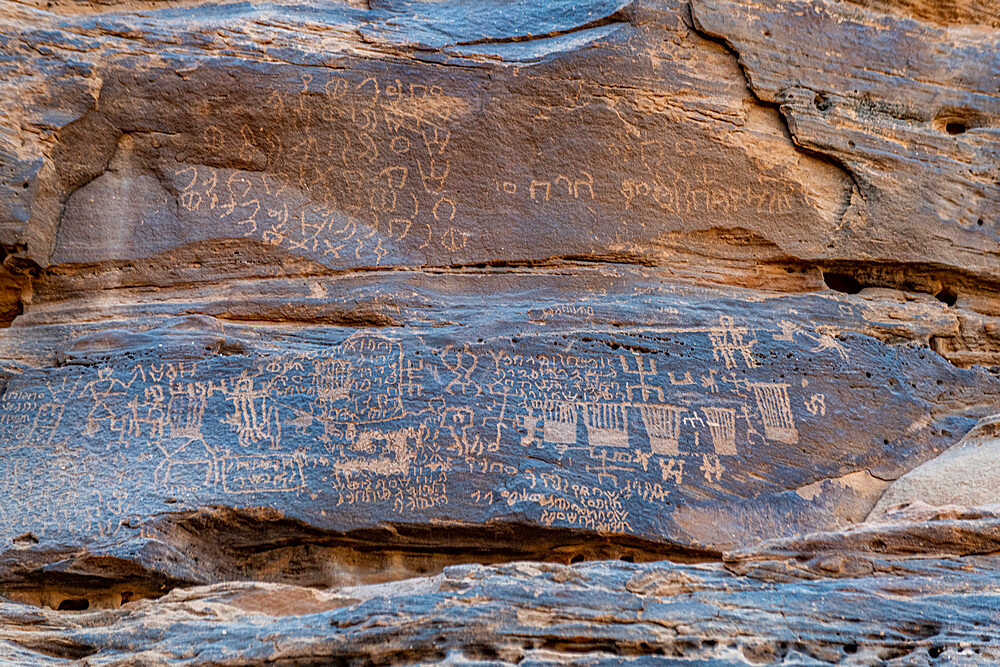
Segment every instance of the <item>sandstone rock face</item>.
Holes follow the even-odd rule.
[[[1000,505],[1000,493],[995,482],[998,472],[997,465],[1000,460],[1000,440],[997,436],[998,417],[992,417],[982,421],[958,443],[937,457],[915,468],[893,482],[884,492],[870,516],[873,520],[900,506],[922,503],[937,506],[957,505],[962,506]]]
[[[0,361],[0,661],[214,664],[327,662],[690,660],[694,662],[989,661],[1000,655],[995,581],[997,441],[991,418],[1000,409],[1000,12],[988,2],[783,0],[762,4],[733,0],[418,1],[185,3],[0,0]]]

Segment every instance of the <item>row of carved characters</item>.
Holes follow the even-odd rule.
[[[178,164],[170,172],[181,209],[231,223],[238,233],[293,250],[338,258],[349,256],[379,264],[394,246],[408,238],[418,250],[437,246],[450,251],[463,248],[471,232],[454,226],[457,210],[454,198],[447,195],[446,183],[451,167],[446,153],[452,135],[448,124],[459,115],[460,101],[445,94],[438,86],[394,81],[382,84],[373,76],[357,82],[343,78],[331,78],[317,91],[311,75],[304,75],[301,93],[291,94],[273,91],[263,106],[275,113],[276,122],[243,123],[236,138],[213,124],[203,130],[205,146],[213,153],[235,153],[243,161],[257,166],[252,170],[214,168],[196,164]],[[285,136],[295,136],[293,144],[286,141]],[[289,122],[297,131],[288,133]]]
[[[295,189],[266,172],[255,173],[198,166],[180,166],[174,173],[180,208],[194,213],[209,214],[233,227],[234,234],[298,252],[336,259],[348,257],[380,264],[393,247],[404,242],[417,250],[431,249],[458,250],[464,248],[471,233],[454,226],[458,210],[453,199],[436,193],[429,197],[417,191],[404,190],[408,182],[408,168],[400,166],[388,167],[373,175],[357,170],[337,170],[329,182],[340,185],[322,193],[320,202],[314,198],[315,192]]]
[[[380,422],[405,416],[404,399],[420,398],[427,387],[438,386],[444,396],[490,396],[520,410],[519,426],[542,419],[549,425],[544,432],[568,434],[548,441],[564,444],[579,416],[593,435],[604,432],[602,422],[627,424],[626,408],[635,406],[650,436],[674,442],[679,416],[690,410],[669,400],[670,387],[699,386],[690,371],[662,371],[654,357],[637,353],[611,355],[547,354],[521,355],[502,349],[485,348],[490,362],[480,366],[482,352],[469,345],[446,345],[430,357],[436,364],[425,368],[424,359],[405,359],[400,341],[363,332],[332,348],[275,358],[254,372],[243,369],[238,376],[213,375],[213,379],[182,383],[196,374],[196,364],[139,364],[127,372],[111,366],[100,367],[95,377],[63,378],[61,385],[44,392],[9,391],[3,400],[6,407],[0,429],[33,436],[46,431],[48,441],[56,435],[67,400],[82,397],[90,406],[81,434],[92,437],[106,427],[123,443],[135,437],[162,438],[167,431],[178,436],[196,431],[210,399],[218,393],[231,408],[224,421],[236,433],[239,446],[249,448],[268,442],[277,447],[271,434],[274,409],[279,405],[296,415],[290,423],[300,436],[316,423],[324,428],[322,441],[328,441],[331,426]],[[726,381],[741,398],[752,395],[769,438],[789,443],[795,425],[786,383],[754,382],[720,374],[710,367],[700,377],[700,386],[713,396]],[[729,316],[721,316],[719,326],[703,329],[711,344],[714,359],[727,369],[759,367],[752,350],[757,341],[748,328],[737,326]],[[827,333],[815,334],[783,321],[775,340],[790,340],[799,333],[817,342],[814,351],[831,350],[846,357],[846,349]],[[712,440],[723,443],[722,431],[731,432],[735,407],[714,404],[700,408],[705,426],[718,429]],[[813,415],[826,408],[815,395],[803,403]],[[594,436],[590,439],[603,446],[619,439]],[[719,453],[732,449],[721,444],[716,448]],[[556,428],[559,418],[568,425]]]
[[[232,475],[246,470],[283,480],[271,490],[294,490],[304,483],[302,467],[321,454],[336,474],[406,475],[413,466],[448,470],[444,457],[484,460],[487,455],[510,451],[509,446],[550,448],[561,456],[572,448],[596,463],[592,471],[603,474],[612,469],[648,468],[651,456],[681,457],[685,428],[692,436],[684,447],[692,455],[706,455],[700,442],[711,443],[713,456],[735,456],[744,448],[756,449],[771,441],[795,444],[799,437],[789,383],[740,380],[730,373],[712,386],[718,396],[720,384],[734,389],[707,404],[696,406],[666,403],[664,388],[657,385],[655,361],[634,353],[613,358],[561,355],[557,358],[532,357],[537,367],[529,369],[531,395],[504,379],[526,370],[521,357],[495,358],[487,393],[493,402],[449,404],[458,386],[466,386],[478,364],[470,350],[444,350],[442,367],[453,374],[436,383],[442,394],[427,399],[412,389],[431,386],[422,366],[406,362],[399,341],[364,333],[331,350],[276,358],[252,372],[227,377],[215,371],[200,374],[195,363],[137,366],[125,372],[110,366],[49,391],[82,407],[75,420],[63,420],[66,402],[22,400],[36,415],[31,422],[18,423],[16,436],[44,445],[86,437],[123,451],[154,448],[167,468],[192,466],[204,472],[197,478],[221,480],[225,491],[249,490],[246,485],[226,484]],[[825,397],[814,392],[802,401],[811,415],[825,415]],[[219,440],[216,427],[205,429],[206,415],[233,435]],[[571,398],[580,390],[593,394],[585,400]],[[556,384],[550,389],[537,389],[548,378]],[[640,424],[646,443],[632,430]]]

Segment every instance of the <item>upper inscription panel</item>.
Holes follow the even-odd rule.
[[[667,232],[742,226],[763,233],[778,227],[821,230],[827,223],[791,168],[800,159],[786,146],[786,165],[757,163],[741,146],[679,112],[649,116],[641,98],[627,98],[609,107],[605,85],[582,81],[554,83],[541,73],[467,74],[462,81],[437,67],[358,64],[345,72],[321,68],[257,67],[203,63],[177,74],[174,69],[112,70],[100,96],[100,115],[122,131],[108,157],[109,169],[68,196],[51,263],[139,258],[216,238],[243,238],[319,262],[331,268],[527,260],[579,255],[656,257]],[[216,91],[194,115],[182,107],[162,108],[135,91],[166,86],[180,99],[206,88]],[[544,103],[549,109],[527,122],[510,122],[520,113]],[[841,187],[827,168],[831,192]],[[730,123],[746,122],[734,108]]]

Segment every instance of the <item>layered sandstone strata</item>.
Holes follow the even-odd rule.
[[[997,653],[995,586],[989,581],[995,513],[993,421],[1000,395],[1000,12],[989,3],[676,0],[513,2],[139,3],[5,0],[0,6],[0,307],[3,386],[0,415],[0,646],[15,661],[74,659],[237,663],[260,660],[560,660],[658,656],[728,661],[984,660]]]

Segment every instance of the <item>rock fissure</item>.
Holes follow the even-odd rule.
[[[491,44],[519,43],[554,38],[593,30],[615,24],[626,24],[630,22],[623,9],[612,14],[577,26],[560,30],[556,30],[542,34],[517,35],[499,38],[486,37],[477,39],[456,42],[448,46],[469,46]]]
[[[501,526],[392,526],[350,534],[325,533],[300,522],[222,508],[217,510],[160,513],[151,525],[121,526],[137,535],[116,548],[96,546],[64,552],[36,548],[37,541],[22,541],[20,548],[6,553],[24,563],[3,572],[2,595],[21,602],[66,611],[117,607],[135,600],[160,597],[175,589],[226,581],[260,581],[318,588],[338,588],[403,581],[414,577],[433,576],[452,565],[507,563],[521,561],[572,563],[612,558],[627,562],[669,561],[680,563],[720,562],[722,555],[719,551],[619,536],[602,537],[571,531],[513,524]]]

